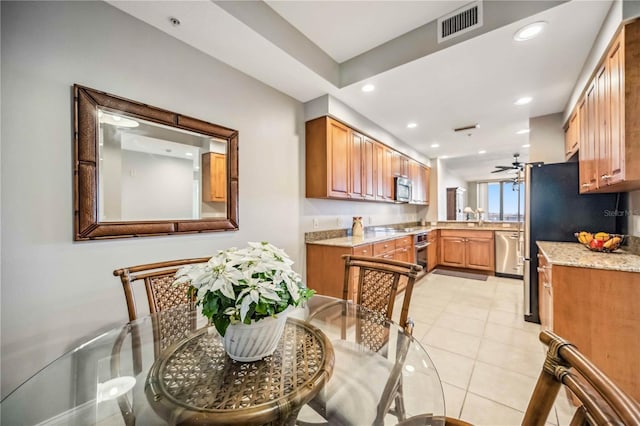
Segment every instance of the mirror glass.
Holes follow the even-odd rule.
[[[226,182],[227,146],[226,140],[178,128],[171,127],[134,117],[121,112],[101,107],[97,109],[99,126],[98,143],[99,164],[98,169],[98,206],[100,222],[111,222],[202,219],[207,218],[227,218]]]
[[[239,230],[239,171],[238,167],[239,131],[227,127],[79,85],[74,85],[74,162],[73,166],[74,186],[74,239],[78,241],[117,238],[234,231]]]

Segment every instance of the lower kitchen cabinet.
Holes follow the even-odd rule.
[[[479,230],[467,231],[469,230],[452,230],[442,229],[440,232],[439,244],[440,256],[440,264],[447,266],[488,271],[495,272],[495,256],[493,231]]]
[[[539,316],[542,329],[545,330],[553,331],[553,293],[551,275],[551,266],[545,256],[539,253],[538,256],[538,284]]]
[[[427,272],[431,271],[439,264],[438,256],[439,230],[433,230],[428,233],[427,240],[429,244],[427,248]]]
[[[398,260],[414,264],[414,251],[412,235],[398,238],[382,241],[371,244],[364,244],[353,247],[334,246],[315,244],[307,244],[306,249],[307,269],[307,286],[320,294],[341,298],[343,297],[344,272],[344,261],[341,256],[348,254]],[[350,289],[348,298],[354,301],[355,297],[354,289]],[[404,290],[405,285],[401,280],[398,291]]]
[[[574,345],[599,368],[626,392],[636,399],[640,400],[640,335],[640,310],[637,303],[640,298],[640,273],[556,265],[549,265],[543,255],[540,259],[539,280],[539,309],[542,328],[551,330]]]

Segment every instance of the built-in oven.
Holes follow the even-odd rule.
[[[428,241],[428,232],[421,232],[414,235],[415,261],[416,264],[420,265],[423,269],[422,274],[427,273],[428,257],[428,247],[430,244]]]

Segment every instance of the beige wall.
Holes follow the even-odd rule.
[[[530,118],[529,123],[530,132],[529,137],[529,162],[535,162],[556,163],[565,161],[564,138],[562,115],[561,113],[556,113],[543,116],[535,117]]]

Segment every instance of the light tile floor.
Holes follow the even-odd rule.
[[[523,318],[523,281],[490,276],[486,282],[441,275],[430,274],[416,283],[411,303],[410,316],[415,322],[414,337],[424,345],[436,367],[442,382],[448,416],[462,419],[477,425],[520,425],[530,397],[544,361],[545,349],[538,339],[539,325],[525,322]],[[548,425],[568,425],[573,412],[562,390],[548,419]],[[396,313],[400,311],[401,295],[397,302]]]

